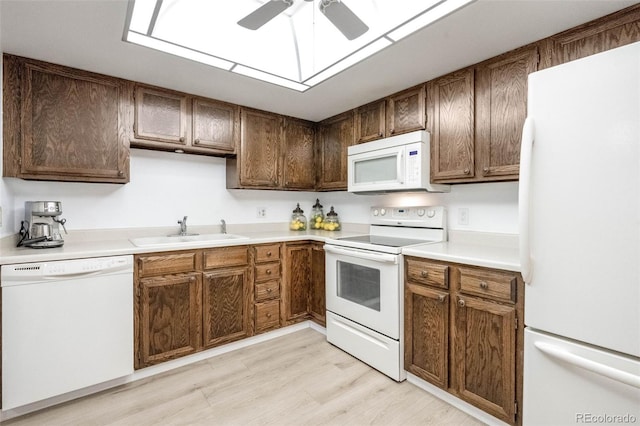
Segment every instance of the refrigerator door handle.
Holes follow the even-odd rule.
[[[519,197],[518,201],[519,221],[519,250],[521,274],[525,283],[530,284],[532,276],[532,270],[529,237],[530,188],[531,184],[531,171],[532,151],[534,140],[534,123],[532,117],[527,117],[523,126],[519,175]]]
[[[635,375],[588,359],[569,352],[557,346],[543,342],[535,342],[534,344],[537,349],[550,356],[591,372],[640,389],[640,376]]]

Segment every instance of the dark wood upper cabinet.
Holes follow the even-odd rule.
[[[192,144],[194,149],[208,149],[231,154],[235,153],[240,134],[239,127],[240,123],[239,110],[239,106],[202,98],[193,98],[192,103],[192,125],[193,137]]]
[[[136,85],[133,96],[133,132],[130,143],[135,147],[218,156],[234,155],[239,139],[240,112],[238,106],[214,100],[189,95],[165,89],[141,85]]]
[[[285,117],[285,124],[283,154],[283,187],[286,189],[315,190],[315,125],[311,122]]]
[[[474,176],[474,118],[474,68],[468,68],[431,81],[427,83],[428,125],[431,135],[431,177],[433,181],[448,181],[459,178],[468,178]]]
[[[279,174],[280,149],[282,144],[283,132],[283,117],[275,114],[243,108],[241,114],[241,140],[240,149],[241,153],[238,157],[239,167],[239,182],[241,186],[250,187],[276,188],[280,185]]]
[[[360,107],[355,110],[355,121],[356,143],[363,143],[379,139],[385,137],[386,119],[385,113],[386,111],[386,100],[380,100]]]
[[[4,143],[4,176],[41,180],[127,183],[129,179],[129,145],[126,137],[127,83],[119,79],[10,55],[4,55],[3,109],[4,113],[3,137]]]
[[[541,44],[541,58],[540,65],[541,69],[557,65],[632,43],[640,40],[640,5],[636,4],[627,8],[544,39]]]
[[[318,146],[319,152],[317,170],[317,190],[347,190],[347,147],[355,144],[354,119],[354,111],[348,111],[348,112],[332,117],[320,123],[318,134]]]
[[[133,127],[134,135],[133,143],[137,140],[175,144],[177,148],[186,146],[188,135],[187,129],[188,117],[187,107],[188,99],[186,95],[181,93],[142,86],[136,86],[134,96],[134,123]]]
[[[514,51],[479,65],[476,69],[475,89],[476,109],[475,125],[476,161],[476,176],[482,180],[501,179],[517,179],[519,173],[520,151],[522,128],[527,115],[527,87],[528,75],[537,70],[538,52],[536,47]]]
[[[426,102],[425,85],[421,85],[402,91],[387,98],[386,111],[386,135],[391,136],[418,130],[422,130],[426,128],[425,102]]]

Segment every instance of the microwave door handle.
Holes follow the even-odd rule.
[[[397,179],[399,183],[400,184],[404,184],[404,150],[400,150],[397,157],[397,168],[398,174]]]

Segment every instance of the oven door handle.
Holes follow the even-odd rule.
[[[398,264],[398,256],[390,254],[380,253],[365,251],[340,247],[329,245],[325,245],[324,248],[326,252],[362,259],[375,261],[389,263]]]

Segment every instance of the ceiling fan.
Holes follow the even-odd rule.
[[[362,35],[370,28],[357,16],[340,0],[320,0],[319,9],[340,32],[349,40],[353,40]],[[293,5],[294,0],[270,0],[245,17],[238,21],[239,25],[252,30],[256,30]],[[314,0],[303,0],[308,2]]]

